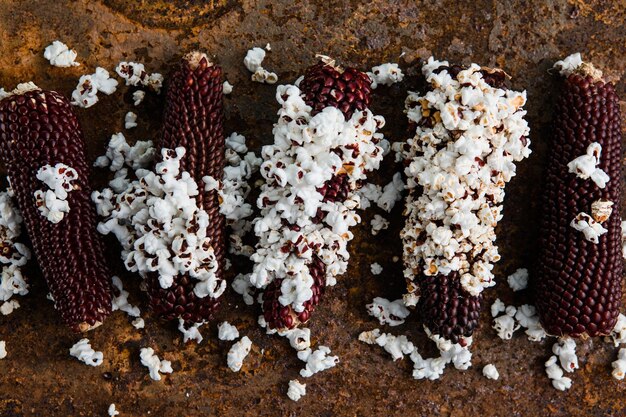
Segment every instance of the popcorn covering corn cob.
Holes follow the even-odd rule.
[[[335,284],[337,276],[345,272],[349,255],[346,244],[354,237],[348,229],[361,220],[355,211],[359,204],[359,196],[355,193],[370,171],[377,169],[383,156],[382,148],[377,145],[383,136],[375,131],[384,125],[384,118],[373,115],[367,107],[370,100],[370,81],[366,74],[350,68],[343,70],[324,56],[322,62],[308,69],[299,86],[283,85],[278,87],[276,97],[281,107],[278,121],[274,127],[275,143],[263,148],[261,173],[265,180],[257,204],[261,211],[260,216],[254,220],[254,228],[259,241],[251,259],[256,263],[249,279],[254,286],[264,289],[262,299],[265,318],[270,328],[291,328],[308,321],[326,288]]]
[[[401,234],[404,247],[404,262],[409,294],[406,300],[416,300],[426,328],[430,333],[463,345],[471,336],[478,323],[482,289],[495,285],[492,272],[493,264],[500,259],[495,241],[495,227],[500,219],[505,185],[515,174],[515,162],[529,156],[528,126],[524,118],[526,113],[522,108],[526,101],[526,93],[506,89],[504,71],[482,68],[473,63],[468,69],[431,59],[421,68],[431,89],[424,95],[410,93],[406,101],[406,112],[416,135],[407,141],[402,154],[406,163],[407,186],[410,191],[405,208],[406,224]]]
[[[608,335],[616,324],[621,302],[621,282],[622,278],[620,198],[621,180],[621,124],[619,104],[613,84],[602,80],[602,73],[590,64],[582,62],[580,54],[574,54],[554,66],[565,79],[554,111],[553,134],[548,163],[543,203],[542,236],[537,278],[535,285],[538,312],[545,330],[552,335],[591,336]]]
[[[68,100],[57,92],[44,91],[30,83],[21,85],[11,95],[0,102],[0,155],[6,165],[16,199],[32,242],[37,258],[63,321],[75,331],[86,331],[101,324],[111,310],[111,292],[110,275],[104,259],[102,242],[96,231],[95,211],[90,202],[89,168],[86,162],[83,135],[73,110]]]

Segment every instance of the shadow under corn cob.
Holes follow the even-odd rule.
[[[589,64],[582,63],[563,79],[561,91],[554,110],[553,133],[548,162],[543,203],[541,246],[535,290],[537,299],[536,304],[542,324],[547,333],[558,336],[596,336],[609,334],[615,325],[621,304],[622,260],[621,221],[619,213],[621,206],[621,125],[619,101],[612,83],[604,82],[600,73]],[[591,214],[591,204],[599,199],[614,202],[612,213],[602,226],[609,231],[600,236],[597,244],[587,240],[583,234],[569,225],[580,212]],[[602,189],[591,179],[584,179],[569,171],[568,163],[585,153],[588,146],[595,141],[602,149],[598,166],[611,178]]]
[[[368,75],[354,68],[344,68],[336,67],[333,60],[324,57],[318,63],[308,68],[299,86],[303,98],[307,105],[312,108],[311,115],[313,116],[329,106],[335,107],[343,113],[345,120],[349,120],[355,111],[361,111],[367,109],[371,100],[371,81]],[[317,255],[313,255],[312,260],[308,268],[314,282],[312,288],[313,295],[310,300],[304,303],[304,310],[299,313],[295,312],[290,305],[286,306],[282,305],[278,299],[281,295],[282,279],[275,279],[268,286],[262,295],[264,316],[269,328],[276,329],[291,329],[308,321],[324,293],[326,285],[326,265]],[[323,197],[323,202],[340,202],[345,201],[353,190],[346,172],[334,176],[317,190]],[[320,208],[314,221],[318,223],[323,220],[324,214]],[[353,151],[358,153],[358,148]]]
[[[65,323],[75,331],[87,331],[101,324],[111,311],[111,275],[106,265],[101,237],[96,231],[96,212],[90,200],[89,167],[85,159],[85,148],[83,134],[73,109],[68,100],[58,92],[40,90],[33,85],[0,101],[0,155],[7,168],[10,180],[39,264],[54,299],[55,305]],[[47,187],[35,177],[42,166],[62,163],[76,170],[78,177],[72,183],[74,189],[68,193],[67,199],[70,210],[59,223],[52,223],[37,209],[34,192]]]
[[[225,141],[223,133],[223,88],[221,67],[213,64],[203,52],[193,52],[186,55],[170,76],[168,81],[163,131],[159,147],[171,149],[184,146],[186,152],[180,163],[180,169],[189,172],[198,185],[200,192],[196,198],[199,207],[207,212],[211,221],[206,233],[210,239],[218,265],[216,273],[218,279],[223,279],[225,255],[225,243],[224,238],[225,220],[219,211],[219,198],[216,189],[205,193],[202,178],[209,175],[218,181],[222,181],[225,162]],[[174,277],[173,285],[166,289],[162,288],[157,275],[153,273],[148,275],[147,290],[151,307],[158,315],[167,320],[181,318],[187,323],[202,322],[211,319],[220,302],[216,299],[210,297],[198,298],[193,291],[197,281],[187,274]]]

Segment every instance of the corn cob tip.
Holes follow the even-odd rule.
[[[188,53],[183,57],[183,61],[187,63],[192,70],[194,70],[201,66],[210,67],[214,65],[209,58],[204,52],[198,51],[193,51]]]

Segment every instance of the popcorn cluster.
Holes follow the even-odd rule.
[[[83,338],[71,347],[69,352],[71,356],[75,357],[79,360],[90,366],[98,366],[102,364],[103,360],[103,353],[95,351],[91,346],[88,338]]]
[[[529,341],[540,341],[547,336],[546,332],[541,325],[535,307],[531,305],[525,304],[519,307],[511,306],[506,306],[500,299],[496,299],[491,308],[491,314],[493,318],[493,327],[496,331],[501,339],[508,340],[512,338],[514,332],[523,327],[527,336]]]
[[[371,304],[366,305],[369,314],[378,319],[381,325],[387,324],[391,326],[397,326],[404,323],[404,319],[408,317],[409,311],[405,306],[402,299],[390,301],[381,297],[375,297]]]
[[[70,208],[67,200],[69,192],[76,190],[78,186],[71,183],[79,178],[76,170],[62,163],[58,163],[53,167],[47,164],[41,167],[36,174],[36,178],[48,187],[46,191],[39,189],[34,192],[35,203],[42,216],[46,217],[49,221],[56,224],[63,220],[65,214],[69,212]]]
[[[500,219],[505,185],[516,173],[515,163],[529,156],[528,124],[524,119],[526,113],[522,108],[526,101],[526,93],[503,88],[505,74],[499,70],[482,69],[476,64],[463,68],[435,60],[431,57],[422,70],[432,90],[422,96],[411,92],[405,102],[409,120],[415,127],[415,136],[407,141],[403,154],[406,164],[407,187],[410,192],[406,202],[406,224],[401,234],[404,246],[405,275],[409,293],[421,294],[420,309],[428,326],[434,332],[454,341],[471,335],[477,323],[481,291],[495,284],[492,267],[500,258],[495,241],[495,227]],[[455,299],[465,300],[468,304],[450,312]]]
[[[315,374],[334,367],[339,362],[339,358],[336,356],[329,356],[331,350],[326,346],[320,345],[315,351],[310,348],[307,348],[298,352],[298,358],[305,363],[305,367],[300,371],[300,375],[305,378],[310,377]]]
[[[14,295],[18,295],[22,296],[28,294],[28,285],[22,274],[21,267],[25,265],[31,257],[31,253],[28,247],[21,243],[15,241],[21,235],[22,215],[14,204],[11,196],[12,192],[10,188],[9,190],[0,192],[0,264],[2,264],[2,269],[0,277],[0,313],[7,315],[20,306],[16,299],[11,299]]]
[[[149,369],[150,376],[153,380],[160,381],[162,377],[161,378],[161,373],[166,374],[170,374],[174,371],[171,366],[171,362],[167,360],[160,360],[152,348],[141,348],[140,353],[140,358],[141,364]]]
[[[89,108],[98,102],[98,92],[110,95],[115,92],[118,84],[117,80],[110,78],[109,73],[105,68],[97,67],[94,74],[81,76],[77,86],[71,96],[72,99],[71,104],[85,108]]]
[[[552,349],[554,354],[545,364],[546,372],[547,376],[552,380],[552,384],[554,388],[560,391],[568,390],[572,384],[572,380],[569,378],[564,376],[564,371],[570,373],[577,369],[578,369],[578,360],[575,352],[576,344],[574,340],[570,338],[562,338],[555,344],[554,344]]]
[[[144,65],[140,63],[122,61],[118,64],[115,70],[118,75],[125,80],[127,86],[143,86],[148,88],[159,94],[161,90],[163,82],[163,76],[159,73],[148,74],[145,69]]]
[[[75,50],[70,50],[68,46],[62,42],[55,40],[52,44],[46,47],[44,51],[44,58],[48,60],[52,66],[63,67],[79,66],[80,64],[75,61],[77,54]]]
[[[271,84],[275,84],[278,80],[278,76],[273,72],[268,71],[262,67],[262,63],[266,55],[265,49],[255,47],[247,51],[246,57],[244,59],[244,64],[248,70],[252,73],[251,80],[255,82]]]
[[[397,63],[385,63],[378,66],[373,67],[371,72],[367,73],[372,81],[372,89],[376,89],[378,85],[383,85],[390,86],[403,80],[404,76],[401,69],[399,68]]]
[[[256,287],[266,289],[263,296],[266,318],[270,327],[293,327],[308,320],[311,312],[318,302],[324,287],[335,285],[337,276],[345,272],[349,255],[346,244],[354,237],[348,229],[361,221],[355,210],[359,204],[359,197],[355,192],[366,178],[368,172],[377,169],[382,158],[382,150],[377,144],[383,136],[375,131],[384,125],[384,118],[374,115],[367,109],[355,112],[349,117],[333,106],[329,106],[312,115],[313,109],[305,100],[306,93],[293,85],[280,85],[277,90],[277,100],[281,106],[278,121],[274,127],[274,144],[262,147],[261,174],[265,180],[257,204],[261,211],[260,216],[253,221],[254,229],[259,241],[251,259],[256,263],[248,280]]]

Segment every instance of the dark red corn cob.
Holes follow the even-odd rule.
[[[583,64],[564,80],[561,93],[555,107],[553,126],[553,140],[551,144],[543,203],[541,250],[535,286],[539,316],[546,332],[553,335],[594,336],[609,334],[616,323],[621,302],[622,258],[620,209],[621,205],[621,124],[619,102],[613,84],[603,81],[590,64]],[[591,204],[600,199],[614,202],[613,213],[602,225],[609,231],[600,237],[598,244],[586,240],[583,234],[569,225],[573,218],[581,212],[591,214]],[[583,179],[568,171],[568,163],[586,152],[588,145],[597,141],[602,147],[599,167],[611,178],[602,190],[590,179]]]
[[[341,68],[335,66],[333,61],[324,57],[319,63],[308,68],[299,86],[302,96],[307,104],[311,107],[313,116],[329,106],[337,108],[342,112],[346,120],[350,119],[355,112],[367,109],[371,100],[371,81],[368,75],[354,68]],[[282,306],[278,300],[281,294],[282,279],[276,279],[269,284],[263,295],[263,307],[265,320],[270,328],[283,329],[290,329],[307,322],[324,294],[326,285],[326,266],[322,260],[315,255],[309,267],[309,271],[314,281],[312,298],[304,304],[305,308],[302,313],[297,313],[289,306]],[[347,174],[343,173],[334,176],[329,180],[317,191],[324,196],[323,201],[328,202],[338,202],[345,201],[353,190]],[[321,222],[325,214],[320,209],[314,222]]]
[[[218,266],[217,277],[223,278],[225,254],[225,242],[224,237],[225,219],[219,212],[219,200],[217,191],[204,192],[203,176],[210,176],[221,182],[225,163],[225,141],[223,133],[223,85],[221,67],[210,62],[205,54],[198,52],[192,52],[184,57],[178,67],[170,76],[168,83],[163,132],[159,147],[171,149],[182,146],[187,150],[180,164],[180,169],[189,172],[196,182],[201,191],[196,198],[198,205],[208,213],[211,223],[206,233],[211,240]],[[198,298],[193,291],[197,281],[186,275],[175,277],[173,285],[168,289],[161,288],[157,274],[149,274],[147,290],[152,309],[165,320],[181,318],[187,323],[209,321],[219,305],[219,300],[210,297]]]
[[[111,312],[111,277],[105,261],[103,247],[100,236],[96,231],[96,212],[90,200],[89,167],[85,159],[85,146],[82,132],[73,109],[68,100],[59,93],[37,89],[19,92],[0,101],[0,156],[4,162],[39,263],[55,302],[55,307],[60,313],[64,322],[75,331],[86,331],[100,325]],[[35,191],[47,187],[35,177],[41,166],[63,163],[75,169],[79,177],[71,183],[76,187],[67,197],[70,210],[59,223],[52,223],[37,210],[34,195]]]

